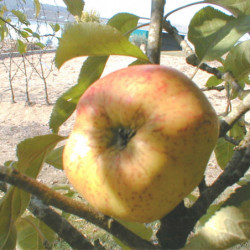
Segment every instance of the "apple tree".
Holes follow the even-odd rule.
[[[27,139],[17,145],[17,161],[10,160],[0,167],[0,182],[3,195],[0,205],[0,249],[13,249],[17,246],[21,249],[25,249],[29,246],[35,249],[50,249],[55,239],[55,233],[73,248],[84,249],[105,248],[104,242],[87,238],[83,227],[80,231],[69,222],[72,215],[76,216],[104,230],[114,238],[117,244],[128,249],[208,249],[227,248],[249,241],[250,235],[250,192],[249,175],[250,151],[250,130],[245,117],[250,108],[249,80],[250,66],[250,40],[240,41],[241,37],[250,32],[250,2],[242,0],[201,1],[193,4],[207,3],[212,4],[200,10],[193,16],[188,29],[188,43],[179,34],[177,29],[167,19],[173,13],[191,5],[187,5],[165,14],[164,10],[168,3],[163,0],[152,0],[152,10],[149,24],[149,34],[146,54],[129,41],[130,34],[138,28],[139,17],[130,13],[118,13],[110,19],[106,25],[95,22],[80,22],[84,5],[82,0],[65,1],[69,11],[78,20],[65,30],[56,53],[55,62],[58,68],[71,59],[80,56],[87,56],[79,73],[78,83],[63,94],[55,103],[49,123],[52,133]],[[80,98],[91,85],[101,77],[110,55],[130,56],[134,58],[134,62],[128,66],[144,64],[160,64],[161,38],[163,29],[171,34],[180,45],[185,53],[187,63],[193,65],[196,70],[204,70],[212,75],[204,85],[203,91],[217,90],[224,92],[228,103],[223,114],[217,114],[220,122],[218,139],[214,151],[217,163],[222,172],[213,183],[208,185],[204,177],[195,192],[191,193],[170,212],[162,218],[151,223],[138,223],[112,218],[97,211],[80,198],[74,198],[78,195],[70,186],[50,187],[38,182],[36,178],[45,163],[59,169],[63,168],[62,154],[67,137],[60,135],[60,128],[75,111]],[[227,10],[229,15],[213,7],[219,6]],[[212,61],[217,61],[218,67],[209,66]],[[236,105],[232,105],[232,101],[236,101]]]

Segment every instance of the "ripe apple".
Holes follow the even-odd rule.
[[[112,73],[96,81],[81,97],[77,107],[77,115],[74,128],[68,140],[63,153],[64,168],[69,180],[75,188],[94,208],[107,215],[129,221],[148,222],[161,218],[175,208],[202,180],[205,168],[217,140],[219,124],[216,113],[205,96],[194,83],[183,74],[174,69],[158,65],[139,65],[122,69]]]

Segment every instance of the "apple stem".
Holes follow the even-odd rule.
[[[165,2],[165,0],[152,0],[151,5],[151,19],[149,29],[148,41],[147,50],[147,55],[151,62],[155,64],[160,64],[161,41],[162,31],[163,17]]]

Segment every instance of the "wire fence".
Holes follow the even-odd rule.
[[[58,41],[65,24],[74,21],[74,18],[67,12],[66,8],[63,8],[57,5],[55,0],[50,2],[55,5],[51,6],[41,4],[41,8],[39,16],[35,16],[34,2],[30,0],[25,2],[20,0],[14,1],[3,1],[2,4],[6,6],[8,10],[15,9],[26,15],[30,25],[25,25],[29,30],[29,32],[33,32],[33,36],[28,37],[26,40],[26,52],[22,54],[18,52],[18,40],[23,40],[22,35],[17,31],[24,29],[24,25],[11,11],[5,12],[5,19],[10,18],[11,20],[10,24],[6,24],[8,27],[8,34],[4,40],[0,44],[0,59],[1,79],[8,79],[8,88],[3,90],[5,93],[10,90],[12,102],[16,102],[15,90],[15,86],[24,86],[23,92],[25,92],[26,102],[29,104],[33,103],[30,97],[29,86],[31,81],[36,79],[37,85],[39,81],[43,83],[44,89],[45,102],[50,105],[50,100],[48,92],[48,78],[55,68],[54,57],[44,56],[50,53],[55,53]],[[61,29],[53,30],[54,25],[60,25]],[[42,47],[36,44],[42,44]]]

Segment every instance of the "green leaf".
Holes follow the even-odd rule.
[[[3,17],[5,12],[9,10],[7,9],[6,5],[2,5],[1,7],[0,5],[0,17]]]
[[[222,207],[223,203],[224,202],[220,202],[220,203],[210,205],[206,212],[206,214],[201,217],[199,221],[198,228],[200,228],[204,226],[207,221],[209,221],[210,218]]]
[[[223,138],[219,138],[216,145],[214,150],[217,162],[221,169],[224,169],[228,163],[231,159],[234,153],[234,149],[235,145],[227,141]],[[237,141],[242,140],[246,133],[246,131],[245,124],[243,119],[237,121],[229,132],[228,135]]]
[[[150,240],[153,234],[153,231],[151,227],[148,227],[144,224],[143,223],[129,222],[118,219],[116,219],[117,221],[132,232],[137,235],[143,239],[148,240]],[[115,240],[122,248],[122,249],[126,250],[131,249],[131,248],[123,244],[120,240],[113,236]]]
[[[50,152],[47,156],[45,162],[50,165],[54,166],[55,168],[60,169],[62,170],[63,168],[62,155],[64,147],[65,146],[60,146],[62,147],[59,147]]]
[[[250,207],[249,190],[249,184],[247,187],[239,188],[232,196],[219,211],[217,211],[203,227],[195,233],[195,234],[190,240],[184,249],[226,249],[240,243],[244,243],[250,239]]]
[[[9,31],[7,27],[5,26],[7,25],[2,25],[4,26],[0,26],[0,31],[1,41],[5,39],[4,38],[8,35]]]
[[[61,136],[53,134],[48,135],[38,136],[33,138],[27,139],[20,143],[17,147],[17,155],[18,161],[12,163],[12,167],[16,167],[19,171],[31,177],[36,178],[48,153],[54,148],[56,144],[65,138]],[[26,192],[20,189],[15,187],[11,187],[1,201],[0,206],[0,216],[1,220],[0,227],[0,246],[4,245],[7,241],[11,231],[14,229],[16,220],[21,216],[26,209],[29,203],[30,195]]]
[[[58,32],[61,28],[59,24],[57,23],[53,24],[55,23],[49,23],[49,24],[53,30],[54,32]]]
[[[207,80],[206,84],[207,85],[205,86],[209,88],[214,87],[222,83],[224,81],[222,79],[218,79],[216,76],[212,76]]]
[[[128,65],[131,66],[144,64],[149,64],[149,62],[144,61],[140,60],[136,60],[134,61]]]
[[[20,22],[26,25],[30,25],[30,23],[27,19],[27,16],[23,13],[20,11],[15,10],[11,10],[12,14],[13,14],[17,17]]]
[[[38,0],[34,0],[35,7],[36,13],[36,17],[38,17],[40,12],[40,1]]]
[[[61,124],[68,119],[69,116],[73,113],[75,109],[79,99],[86,89],[96,80],[100,77],[104,69],[108,57],[88,57],[84,63],[82,67],[80,75],[78,81],[79,83],[71,88],[62,95],[56,102],[51,115],[49,124],[54,133],[57,133]]]
[[[36,178],[45,159],[49,152],[55,147],[57,143],[67,138],[54,134],[47,134],[49,135],[38,136],[31,138],[27,139],[20,143],[17,147],[17,155],[18,159],[17,166],[18,170],[30,176],[31,177]]]
[[[232,13],[236,16],[246,15],[250,15],[250,1],[248,0],[208,0],[204,2],[210,3],[223,7]]]
[[[223,207],[230,206],[234,206],[238,207],[242,203],[249,200],[250,198],[250,182],[247,183],[241,187],[236,188],[232,195],[229,198],[224,204]]]
[[[17,234],[15,226],[14,226],[10,228],[9,234],[7,239],[4,244],[5,245],[1,245],[1,239],[0,241],[0,249],[2,250],[3,248],[3,250],[7,249],[5,250],[11,249],[15,249],[16,245]],[[1,235],[0,237],[1,238]]]
[[[229,16],[211,7],[205,7],[195,14],[190,23],[189,28],[188,35],[188,39],[192,42],[195,47],[195,50],[198,57],[202,62],[206,61],[210,61],[219,58],[231,49],[234,45],[244,34],[250,30],[250,16],[244,16],[237,18],[232,17],[234,16]]]
[[[67,6],[67,10],[74,16],[78,16],[80,19],[84,6],[84,1],[82,0],[63,0],[66,6]]]
[[[250,182],[250,172],[249,174],[245,174],[239,181],[238,183],[237,181],[237,184],[242,186],[245,185]]]
[[[132,29],[136,27],[138,23],[139,17],[135,15],[128,13],[119,13],[117,14],[111,18],[107,25],[109,25],[116,28],[117,29],[123,34],[127,33],[128,32]],[[129,37],[130,35],[130,33],[126,35]]]
[[[234,152],[234,150],[233,150],[235,146],[227,141],[223,138],[219,138],[216,145],[214,150],[216,158],[218,164],[222,170],[226,167],[227,164],[231,159]]]
[[[105,66],[109,56],[101,56],[91,57],[90,55],[84,63],[81,69],[78,80],[78,84],[74,86],[63,94],[62,96],[58,98],[52,112],[50,120],[50,127],[54,133],[57,133],[59,128],[68,118],[74,111],[78,102],[78,101],[81,96],[90,85],[95,81],[100,78]],[[116,15],[109,20],[108,25],[113,27],[119,30],[120,28],[125,33],[133,28],[137,25],[138,17],[131,14],[120,13]]]
[[[55,61],[58,68],[60,68],[66,61],[71,59],[75,57],[84,56],[98,56],[121,55],[131,56],[145,61],[149,61],[146,55],[136,46],[129,42],[127,38],[123,36],[123,34],[116,29],[108,25],[103,25],[96,23],[81,23],[70,26],[65,32],[60,40],[56,55]]]
[[[43,43],[39,42],[35,43],[35,45],[36,45],[42,49],[46,47],[45,46]]]
[[[23,250],[30,249],[46,249],[44,246],[44,242],[46,241],[51,244],[52,244],[54,240],[56,235],[54,231],[50,229],[47,225],[38,219],[33,217],[34,216],[26,216],[26,217],[18,219],[17,224],[17,248],[21,250],[22,248]]]
[[[20,33],[23,38],[28,38],[29,36],[28,32],[22,31]]]
[[[11,239],[16,238],[13,236],[13,232],[15,232],[15,222],[19,216],[23,215],[22,214],[25,210],[28,205],[29,201],[29,195],[26,193],[17,188],[11,187],[10,187],[8,191],[1,201],[0,206],[0,216],[1,220],[0,227],[0,246],[4,246],[12,241]]]
[[[40,35],[38,33],[34,32],[32,32],[32,36],[38,39],[40,39]]]
[[[22,54],[26,53],[27,51],[27,45],[24,43],[19,39],[17,41],[17,48],[19,53]]]
[[[234,138],[234,139],[239,141],[243,139],[245,137],[246,131],[245,123],[244,118],[242,118],[237,121],[229,132],[229,135]]]
[[[74,198],[80,194],[78,193],[73,189],[72,188],[69,184],[57,184],[55,185],[54,185],[51,187],[52,189],[58,191],[59,189],[60,193],[61,193],[65,196],[69,197],[70,198]]]
[[[230,51],[227,56],[224,64],[225,68],[227,71],[231,71],[236,78],[237,80],[241,80],[248,76],[250,73],[250,52],[249,54],[250,48],[250,39],[239,44],[230,50]]]
[[[185,197],[184,202],[184,203],[186,207],[190,207],[195,203],[198,198],[198,195],[194,193],[190,193],[189,195]]]
[[[22,29],[32,34],[34,32],[29,28],[24,28]]]

